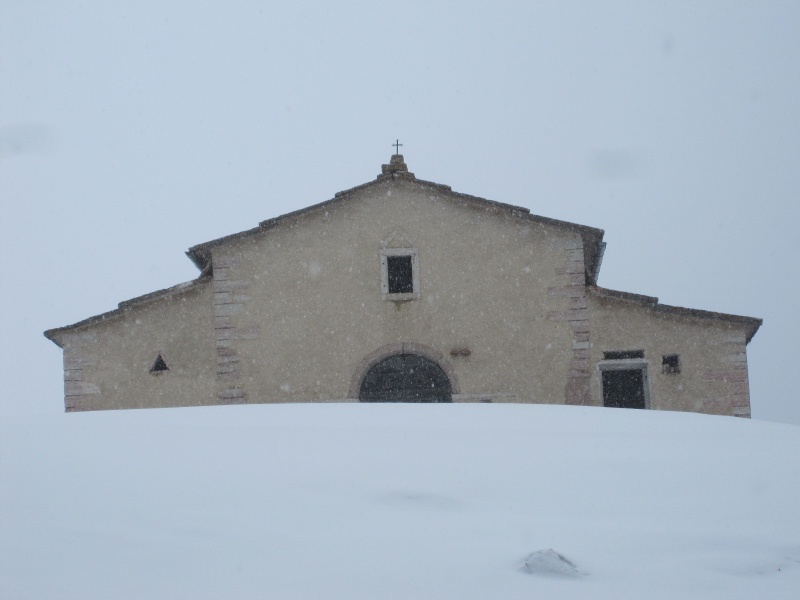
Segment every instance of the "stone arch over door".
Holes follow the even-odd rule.
[[[367,385],[374,384],[374,379],[381,369],[393,370],[407,368],[421,369],[426,372],[417,371],[411,375],[410,385],[420,384],[420,377],[433,384],[439,391],[443,390],[448,399],[430,399],[416,400],[409,398],[404,401],[417,402],[451,402],[453,395],[460,394],[460,389],[457,378],[451,364],[445,358],[443,354],[428,346],[412,343],[393,343],[373,351],[360,362],[351,380],[349,395],[351,399],[360,400],[362,388],[367,377],[371,378]],[[394,358],[406,355],[410,358],[405,360]],[[381,401],[374,399],[366,401]]]

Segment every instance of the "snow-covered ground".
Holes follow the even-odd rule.
[[[373,599],[686,599],[800,598],[800,427],[692,414],[554,406],[490,405],[341,405],[315,404],[148,410],[17,418],[0,421],[0,596],[4,599]]]

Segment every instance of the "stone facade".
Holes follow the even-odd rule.
[[[332,200],[261,223],[254,229],[196,246],[187,253],[202,272],[198,280],[123,303],[116,310],[44,334],[64,349],[65,405],[67,411],[241,403],[357,401],[360,383],[373,364],[394,354],[417,354],[438,365],[449,378],[453,402],[511,402],[604,405],[602,370],[624,368],[627,363],[606,358],[609,351],[635,350],[643,355],[630,363],[645,373],[647,408],[750,416],[745,346],[761,324],[758,319],[659,305],[657,299],[598,288],[596,280],[604,246],[602,230],[531,215],[527,209],[453,192],[448,186],[417,180],[397,154],[374,181],[337,194]],[[414,293],[393,295],[386,285],[386,255],[414,257]],[[680,356],[680,372],[662,372],[662,360],[671,355]],[[152,369],[160,355],[167,369]]]

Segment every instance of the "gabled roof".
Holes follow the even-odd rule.
[[[335,194],[332,199],[292,212],[260,222],[257,227],[193,246],[186,253],[202,273],[196,280],[154,292],[120,303],[117,309],[86,319],[74,324],[45,331],[45,336],[60,346],[60,333],[115,317],[136,306],[195,289],[211,280],[211,253],[213,248],[237,240],[264,233],[293,219],[345,202],[355,194],[366,189],[397,180],[404,182],[483,207],[492,212],[502,211],[517,218],[576,233],[582,237],[586,280],[590,292],[598,296],[636,303],[656,311],[697,318],[710,318],[744,325],[747,333],[746,338],[748,344],[762,323],[761,319],[659,304],[658,298],[601,288],[596,285],[605,245],[603,240],[604,230],[531,214],[529,209],[452,191],[450,186],[417,179],[407,168],[402,155],[394,154],[388,165],[382,165],[382,173],[374,180]]]
[[[211,252],[212,248],[240,239],[260,234],[279,226],[292,219],[316,212],[344,202],[358,192],[390,181],[399,180],[446,195],[452,198],[477,204],[494,211],[505,211],[516,217],[529,220],[580,234],[583,241],[587,280],[592,283],[596,281],[600,266],[605,245],[602,239],[605,231],[599,229],[531,214],[529,209],[452,191],[450,186],[417,179],[413,173],[409,172],[402,155],[396,154],[391,157],[389,165],[382,165],[382,173],[374,180],[337,193],[332,199],[292,212],[260,222],[257,227],[193,246],[186,253],[202,273],[209,273],[211,266]]]
[[[213,248],[236,240],[264,233],[295,218],[328,208],[332,205],[342,203],[360,191],[397,180],[407,182],[459,200],[476,204],[492,211],[504,211],[517,218],[524,219],[580,234],[583,240],[587,282],[596,281],[605,244],[602,240],[604,232],[600,229],[530,214],[529,209],[452,191],[450,186],[417,179],[407,168],[402,155],[394,154],[387,165],[382,165],[382,173],[374,180],[337,193],[332,199],[292,212],[260,222],[257,227],[193,246],[186,253],[202,273],[197,279],[119,303],[118,308],[69,325],[44,331],[46,337],[61,347],[60,333],[72,330],[119,316],[134,307],[177,294],[192,290],[210,281],[211,269],[211,252]]]

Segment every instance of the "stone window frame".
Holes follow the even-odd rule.
[[[642,358],[634,359],[605,359],[597,362],[597,372],[599,391],[599,406],[604,406],[603,371],[628,370],[642,370],[644,401],[644,410],[648,410],[652,409],[651,398],[651,383],[649,373],[650,361]]]
[[[385,248],[380,251],[381,271],[381,287],[382,299],[385,301],[406,301],[415,300],[420,298],[420,286],[419,257],[416,248]],[[413,291],[410,293],[389,293],[388,272],[388,256],[410,256],[412,265],[412,281]]]

